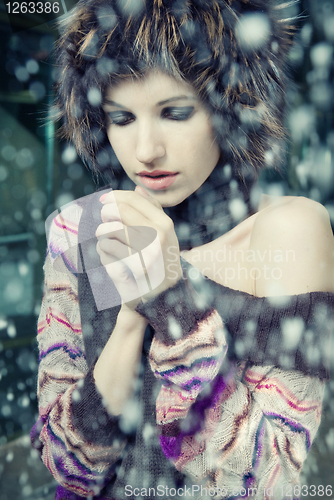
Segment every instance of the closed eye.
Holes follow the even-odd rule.
[[[184,107],[166,107],[162,109],[161,113],[161,117],[165,119],[176,121],[185,121],[189,119],[192,115],[195,108],[192,106]],[[131,113],[127,111],[122,111],[118,110],[111,112],[107,112],[111,123],[119,126],[125,126],[131,123],[135,120],[135,116]]]
[[[172,120],[180,121],[184,121],[188,119],[192,116],[193,113],[195,108],[191,106],[187,107],[167,107],[162,110],[161,115],[164,119],[165,118]]]
[[[113,112],[109,112],[107,113],[112,124],[114,124],[120,126],[124,126],[129,124],[133,122],[134,120],[134,116],[132,113],[121,111],[115,111]]]

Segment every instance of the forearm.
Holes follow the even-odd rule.
[[[272,484],[272,472],[276,474],[278,496],[287,484],[297,484],[301,465],[319,425],[324,382],[316,374],[322,370],[300,363],[312,375],[306,376],[302,370],[284,370],[274,366],[252,364],[248,361],[256,358],[256,345],[260,356],[268,356],[263,347],[277,346],[277,339],[284,338],[276,326],[283,320],[302,317],[305,322],[305,329],[314,325],[314,311],[320,303],[329,313],[324,323],[331,323],[332,314],[328,294],[294,297],[285,308],[280,306],[277,310],[263,299],[222,287],[212,288],[220,293],[210,295],[211,290],[202,285],[201,296],[218,305],[218,312],[205,307],[204,300],[199,301],[189,279],[185,279],[156,299],[138,308],[156,330],[150,352],[150,364],[155,376],[163,382],[156,403],[156,412],[162,450],[179,471],[208,486],[223,488],[231,495],[231,487],[240,490],[244,485],[245,472],[253,474],[252,485],[262,491]],[[227,343],[221,342],[224,329],[213,320],[220,316],[228,319],[228,338],[233,346],[242,348],[231,353],[232,358],[240,353],[244,365],[235,365],[229,358],[225,358],[220,369],[219,362],[227,347]],[[251,343],[247,342],[251,331],[245,327],[252,318],[258,319]],[[169,325],[180,325],[175,329],[176,335],[171,335]],[[323,334],[322,325],[317,317],[316,328]],[[277,360],[284,349],[284,344],[280,351],[277,347]]]
[[[46,282],[45,292],[38,324],[38,342],[40,357],[38,381],[39,418],[31,433],[33,446],[40,451],[42,459],[56,480],[64,487],[83,497],[92,496],[102,489],[114,474],[115,466],[121,455],[128,437],[119,429],[117,417],[113,418],[107,413],[93,379],[92,370],[87,363],[84,336],[81,329],[80,312],[77,300],[77,278],[66,270],[65,265],[61,267],[62,262],[58,262],[58,270],[54,269],[49,255],[45,264]]]
[[[131,397],[134,390],[139,371],[142,349],[143,340],[146,327],[148,323],[140,314],[128,308],[124,304],[118,316],[116,325],[113,332],[98,359],[94,369],[94,376],[96,387],[104,399],[109,412],[114,415],[120,415],[124,407]]]

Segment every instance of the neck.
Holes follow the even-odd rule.
[[[219,164],[202,186],[194,193],[180,204],[174,207],[164,208],[165,212],[172,218],[176,233],[178,237],[181,250],[187,250],[211,242],[227,232],[252,213],[249,197],[251,187],[254,182],[254,178],[242,180],[240,176],[229,167]]]

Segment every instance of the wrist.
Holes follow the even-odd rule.
[[[164,280],[160,284],[154,288],[149,292],[143,295],[141,303],[144,304],[149,301],[154,299],[161,294],[176,286],[179,281],[183,278],[183,272],[180,260],[179,262],[169,266],[168,273],[166,272]],[[140,302],[137,306],[137,309],[140,308]]]
[[[130,331],[141,329],[145,331],[146,327],[148,324],[148,320],[145,318],[138,312],[130,307],[126,303],[121,306],[121,308],[117,318],[117,324],[121,325],[127,329],[132,330]]]

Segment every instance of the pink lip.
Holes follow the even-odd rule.
[[[143,171],[138,173],[141,183],[146,187],[153,190],[162,190],[167,188],[173,184],[177,177],[178,173],[174,173],[166,171],[155,170],[151,172]]]

